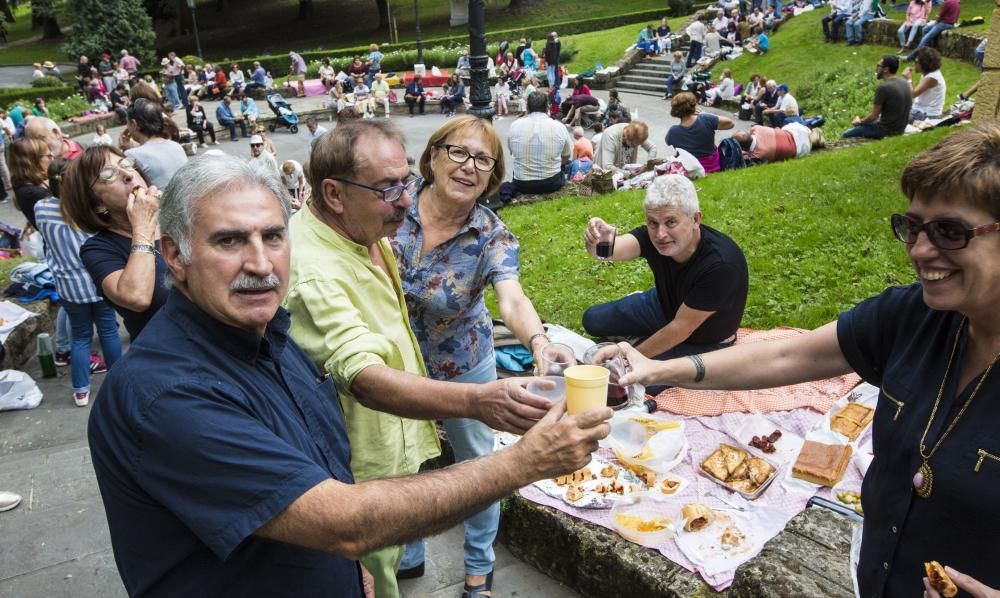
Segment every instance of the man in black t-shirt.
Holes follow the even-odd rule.
[[[854,127],[844,133],[843,138],[860,137],[878,139],[903,133],[907,125],[912,103],[912,94],[910,84],[906,81],[896,77],[899,65],[898,57],[885,54],[876,66],[876,77],[884,82],[876,89],[872,111],[863,118],[855,116],[853,120]]]
[[[743,315],[748,291],[748,268],[742,251],[728,236],[703,224],[696,191],[690,180],[680,175],[668,175],[656,178],[647,191],[644,206],[647,224],[615,239],[609,258],[615,261],[626,261],[643,257],[653,272],[655,287],[647,291],[628,295],[622,299],[588,308],[583,314],[583,326],[590,335],[597,337],[639,337],[637,348],[646,357],[665,359],[715,350],[732,344]],[[599,218],[591,218],[585,233],[586,246],[592,256],[599,257],[602,234],[612,228]]]

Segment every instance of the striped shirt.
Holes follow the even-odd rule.
[[[79,255],[80,248],[92,235],[73,228],[64,221],[60,211],[59,200],[51,196],[36,203],[34,208],[38,229],[45,242],[46,261],[55,280],[58,293],[66,301],[79,304],[94,303],[102,300],[91,277],[85,268]]]
[[[513,179],[520,181],[543,180],[554,176],[561,171],[562,161],[570,158],[573,141],[564,124],[551,118],[546,113],[536,112],[518,119],[511,124],[508,135],[508,146],[513,158]]]

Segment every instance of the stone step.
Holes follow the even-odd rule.
[[[649,85],[656,85],[662,87],[665,85],[665,77],[648,77],[629,74],[620,79],[622,83],[630,84]]]
[[[659,90],[651,90],[630,88],[619,86],[617,88],[619,92],[631,94],[662,98],[663,96],[663,90],[662,86]]]
[[[658,95],[662,96],[664,92],[665,86],[663,82],[654,85],[653,84],[628,82],[619,82],[617,88],[622,91],[626,91],[630,93],[643,93],[646,95]]]
[[[653,67],[641,65],[629,70],[626,74],[631,75],[664,77],[671,73],[669,68]]]

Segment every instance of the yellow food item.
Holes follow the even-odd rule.
[[[634,456],[633,459],[639,461],[647,461],[653,457],[653,452],[651,448],[646,444],[640,454]]]
[[[644,426],[647,430],[647,434],[673,429],[680,427],[680,422],[675,420],[660,420],[652,418],[642,417],[630,417],[629,419]]]
[[[655,517],[647,518],[637,515],[619,513],[614,516],[615,522],[621,527],[631,530],[644,533],[650,533],[662,531],[668,528],[671,523],[671,519],[667,517]]]

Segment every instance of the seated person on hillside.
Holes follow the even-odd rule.
[[[801,122],[797,101],[788,91],[788,87],[785,83],[777,86],[776,90],[778,95],[778,100],[774,107],[762,110],[762,114],[767,116],[772,126],[777,127],[781,127],[787,122]]]
[[[776,82],[773,80],[767,80],[762,94],[753,104],[754,116],[752,120],[758,124],[764,124],[763,117],[764,110],[772,108],[776,105],[779,99]]]
[[[626,164],[636,163],[638,159],[638,147],[645,149],[647,160],[654,160],[657,155],[657,148],[648,138],[648,126],[645,122],[636,120],[628,123],[621,123],[610,126],[605,129],[595,147],[595,165],[605,170],[620,169]]]
[[[656,33],[652,25],[648,25],[640,31],[639,36],[635,44],[637,49],[642,52],[644,57],[651,56],[657,54],[659,45],[656,39]]]
[[[921,74],[919,84],[913,85],[913,73],[909,67],[904,69],[903,78],[911,85],[913,101],[908,121],[936,119],[941,117],[945,107],[946,93],[946,82],[940,69],[941,65],[941,55],[935,48],[925,47],[915,53],[915,61],[916,71]]]
[[[734,122],[728,117],[707,113],[700,113],[694,95],[683,91],[673,99],[671,107],[671,116],[679,119],[679,123],[670,128],[666,136],[666,143],[676,149],[682,149],[693,155],[704,167],[706,174],[720,170],[719,152],[715,142],[715,131],[734,128]]]
[[[527,97],[527,116],[516,120],[510,126],[507,143],[513,162],[513,182],[517,192],[533,194],[555,192],[564,185],[563,164],[570,160],[573,143],[564,125],[557,120],[552,119],[547,115],[548,100],[544,92],[536,91]]]
[[[714,57],[731,53],[734,44],[722,35],[725,30],[719,31],[713,26],[709,26],[705,36],[704,55],[710,57]]]
[[[891,55],[884,55],[876,67],[876,77],[883,81],[876,89],[871,112],[863,118],[855,116],[852,122],[854,126],[843,134],[843,138],[860,137],[879,139],[887,136],[901,134],[905,130],[912,107],[912,95],[910,83],[896,76],[899,65],[898,57]]]
[[[840,35],[839,33],[840,25],[845,22],[851,15],[852,0],[832,0],[830,4],[830,13],[822,18],[821,23],[825,42],[838,42]]]
[[[670,51],[672,43],[671,38],[671,29],[665,16],[656,30],[656,37],[658,53],[663,54]]]
[[[653,272],[654,288],[641,293],[634,293],[612,302],[591,306],[583,313],[583,327],[590,336],[607,338],[624,337],[639,338],[634,344],[643,355],[651,358],[664,359],[713,351],[733,344],[743,315],[748,291],[748,268],[742,249],[727,235],[703,224],[696,190],[692,182],[682,175],[665,175],[655,179],[647,190],[643,205],[647,223],[615,238],[611,260],[628,261],[642,257]],[[588,252],[596,259],[598,239],[609,226],[599,218],[592,218],[586,226],[585,239]]]
[[[707,105],[713,105],[717,100],[728,101],[735,99],[735,86],[731,71],[729,68],[724,69],[719,82],[717,86],[707,89],[705,93],[705,101]]]
[[[769,38],[766,32],[760,32],[751,42],[751,50],[754,50],[761,55],[765,55],[769,50]],[[772,27],[774,26],[775,22],[771,22]]]
[[[931,44],[937,37],[942,32],[955,27],[958,22],[960,11],[960,4],[959,0],[944,0],[939,10],[938,17],[934,24],[929,26],[924,27],[922,37],[916,48],[904,60],[911,61],[915,58],[916,51]]]
[[[258,61],[253,62],[254,68],[250,75],[250,82],[245,86],[244,90],[248,93],[255,89],[267,89],[267,81],[266,83],[267,74]]]
[[[846,35],[848,45],[861,45],[863,36],[863,27],[865,23],[880,17],[884,17],[885,13],[880,4],[881,0],[860,0],[862,7],[859,11],[852,15],[845,23]]]
[[[680,50],[673,52],[671,61],[669,66],[670,71],[666,79],[666,86],[664,98],[668,100],[672,98],[674,86],[682,82],[685,75],[687,66],[682,52]]]

